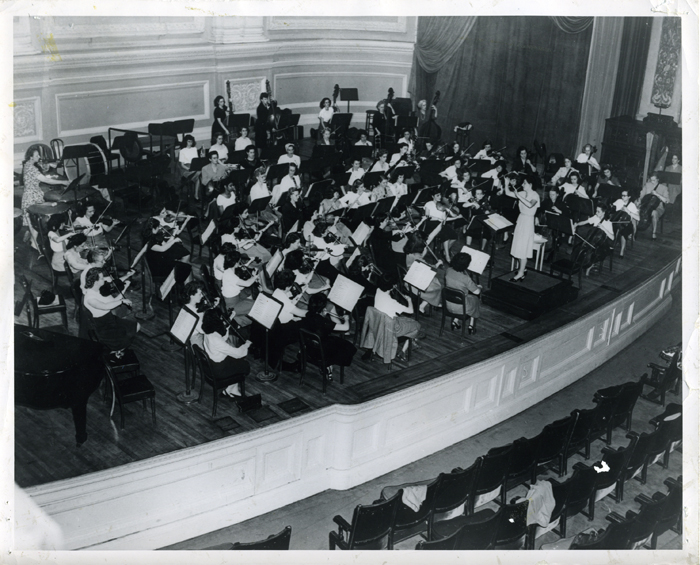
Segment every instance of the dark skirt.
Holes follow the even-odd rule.
[[[212,372],[212,376],[216,379],[224,379],[238,375],[242,376],[240,380],[244,380],[246,375],[250,374],[250,364],[244,359],[237,359],[230,357],[226,357],[223,361],[218,363],[212,362],[210,364]]]
[[[99,342],[106,346],[112,351],[117,351],[128,348],[134,340],[137,330],[137,321],[124,318],[119,318],[110,312],[104,316],[92,319]]]
[[[348,366],[351,364],[357,349],[352,343],[338,336],[330,335],[323,339],[323,349],[326,363],[329,365]],[[312,344],[308,344],[308,355],[314,360],[320,360],[320,353]]]

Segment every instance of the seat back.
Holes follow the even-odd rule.
[[[473,488],[481,463],[481,458],[478,458],[472,466],[464,470],[454,471],[451,473],[441,473],[438,478],[438,483],[433,510],[434,514],[444,513],[464,505],[469,500],[473,493]]]
[[[646,433],[639,435],[637,442],[631,455],[628,461],[625,478],[628,479],[632,478],[643,466],[649,454],[653,451],[653,447],[658,443],[658,437],[655,432],[650,434]],[[665,447],[661,450],[661,451],[665,451]]]
[[[56,159],[61,160],[63,155],[64,141],[59,138],[55,138],[50,141],[50,145]]]
[[[484,550],[493,549],[504,512],[503,507],[489,518],[483,521],[465,525],[457,533],[454,548],[456,550]]]
[[[545,463],[552,460],[562,454],[566,454],[568,450],[568,446],[573,428],[575,424],[577,416],[573,415],[551,423],[545,426],[537,438],[537,442],[536,457],[538,464]]]
[[[529,503],[528,499],[520,502],[503,506],[501,510],[501,518],[498,525],[494,543],[496,548],[509,549],[519,549],[523,544],[527,547],[527,537],[528,533],[527,514]]]
[[[37,300],[32,291],[32,283],[23,274],[21,277],[21,283],[24,290],[24,296],[27,306],[27,310],[28,326],[38,328],[39,326],[39,313]]]
[[[531,439],[525,438],[520,438],[513,442],[508,471],[509,488],[530,479],[533,469],[536,464],[536,442]]]
[[[513,452],[513,446],[511,445],[489,451],[486,455],[481,457],[482,460],[477,478],[474,485],[474,501],[480,495],[489,493],[500,487],[504,487],[508,473],[511,456]]]
[[[597,474],[595,470],[591,466],[586,468],[576,469],[573,475],[566,483],[568,487],[565,505],[566,505],[567,516],[571,517],[587,507],[590,500],[596,490]]]
[[[231,550],[265,550],[272,551],[289,550],[292,528],[291,526],[287,526],[280,532],[270,536],[264,540],[246,543],[236,542],[231,546]]]
[[[570,440],[570,446],[574,447],[580,445],[589,439],[597,421],[601,418],[601,410],[599,406],[593,407],[595,408],[580,410],[574,410],[576,417]]]
[[[205,352],[196,344],[191,344],[192,349],[201,374],[204,379],[211,384],[213,384],[215,380],[212,373],[209,359]]]
[[[404,491],[400,490],[388,500],[373,505],[358,505],[354,511],[348,541],[348,549],[391,549],[392,545],[391,534],[397,507]]]
[[[445,286],[442,290],[442,305],[443,309],[447,310],[447,304],[448,302],[452,304],[461,305],[462,307],[462,315],[466,318],[466,305],[467,303],[465,293],[461,290],[452,288]]]
[[[305,363],[309,360],[315,364],[320,363],[323,368],[327,367],[325,359],[325,354],[320,336],[313,332],[303,328],[300,328],[299,333],[301,350],[300,348],[302,363]]]
[[[683,509],[682,502],[682,488],[678,486],[670,487],[669,493],[662,500],[663,504],[660,505],[654,517],[656,519],[655,534],[660,535],[677,524]]]
[[[613,414],[613,425],[616,426],[627,420],[628,417],[631,416],[638,398],[642,391],[643,385],[642,381],[634,382],[625,383],[617,396],[617,402]]]
[[[603,460],[608,469],[597,474],[596,487],[597,490],[603,490],[616,482],[627,468],[628,462],[636,446],[639,437],[635,435],[630,435],[630,443],[625,447],[614,450],[604,450],[604,455]]]

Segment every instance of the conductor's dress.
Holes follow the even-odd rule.
[[[524,198],[529,201],[536,200],[536,204],[529,208],[519,200],[519,214],[513,236],[511,251],[511,255],[515,258],[521,260],[526,260],[532,257],[534,246],[535,225],[534,222],[535,215],[540,205],[540,198],[537,192],[533,190],[527,190],[524,195]]]

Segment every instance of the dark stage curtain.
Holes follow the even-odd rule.
[[[610,117],[627,116],[635,116],[639,107],[650,41],[652,25],[652,18],[638,17],[625,18],[617,76],[611,113]]]
[[[435,89],[441,91],[437,122],[443,128],[443,140],[453,139],[452,127],[458,122],[469,121],[474,125],[471,138],[477,148],[488,137],[496,148],[507,146],[506,154],[512,158],[518,146],[522,144],[532,151],[534,138],[546,144],[549,152],[560,151],[566,154],[574,154],[590,45],[592,25],[582,19],[578,23],[579,33],[564,32],[559,27],[562,23],[547,17],[479,17],[461,47],[437,73],[428,74],[419,65],[415,69],[416,83],[414,93],[416,100],[423,98],[430,100]]]

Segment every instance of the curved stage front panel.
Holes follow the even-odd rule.
[[[671,307],[671,292],[680,282],[681,259],[677,257],[636,287],[627,289],[585,316],[498,355],[397,392],[355,405],[333,405],[265,428],[107,470],[26,489],[31,498],[62,527],[67,549],[155,549],[254,517],[328,489],[348,489],[468,438],[518,413],[571,384],[618,353],[648,329]]]

